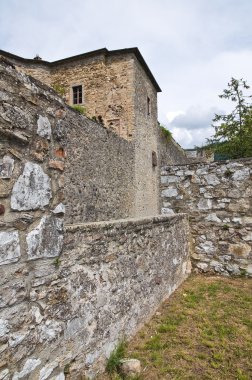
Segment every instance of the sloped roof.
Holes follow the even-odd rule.
[[[107,48],[104,48],[85,53],[81,54],[55,61],[51,62],[40,59],[36,60],[37,59],[30,59],[24,58],[2,50],[0,50],[0,55],[12,59],[25,63],[30,63],[39,65],[43,64],[49,67],[54,67],[65,63],[77,61],[77,60],[102,55],[109,57],[110,56],[123,55],[130,54],[134,54],[137,59],[140,63],[155,88],[157,92],[162,92],[158,84],[149,68],[139,50],[136,46],[132,48],[129,48],[109,51]]]

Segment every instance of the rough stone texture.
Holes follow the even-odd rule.
[[[86,210],[86,206],[78,205],[80,213],[77,217],[81,221],[83,212],[89,214],[88,220],[106,220],[112,217],[143,216],[154,215],[160,212],[159,187],[159,158],[157,166],[153,165],[152,154],[158,154],[157,100],[157,90],[133,52],[106,56],[101,52],[87,57],[56,63],[49,67],[47,62],[41,62],[36,65],[33,61],[29,62],[12,59],[18,70],[29,74],[55,88],[61,88],[65,100],[69,105],[73,105],[72,87],[78,85],[83,86],[83,109],[89,118],[99,121],[109,130],[129,141],[135,141],[131,149],[121,142],[120,144],[110,136],[108,140],[113,146],[107,150],[104,143],[101,153],[101,140],[107,143],[108,138],[94,127],[93,135],[98,134],[97,139],[98,149],[93,139],[90,146],[90,135],[84,136],[80,132],[80,128],[74,128],[73,133],[67,135],[71,140],[74,150],[78,152],[84,163],[88,159],[86,167],[93,167],[95,160],[97,164],[102,166],[102,172],[104,176],[113,173],[116,169],[116,173],[111,180],[124,175],[120,183],[119,179],[114,187],[118,188],[126,198],[124,215],[109,215],[105,218],[101,218],[99,207],[94,210],[93,200],[98,193],[95,185],[83,183],[77,187],[74,199],[78,198],[77,192],[81,191],[81,198],[87,191],[90,208]],[[130,206],[129,199],[124,182],[127,176],[129,180],[129,184],[134,188],[134,202]],[[113,198],[113,194],[107,194],[105,190],[101,196],[103,205],[106,198]],[[63,164],[53,162],[51,167],[60,170]],[[71,144],[69,144],[68,157],[74,160],[75,155],[71,157]],[[79,146],[74,146],[76,131],[77,133],[77,142],[81,139]],[[36,153],[37,160],[42,160],[41,154]],[[113,210],[117,210],[120,205],[116,204]],[[56,128],[60,134],[60,123]],[[104,164],[104,153],[108,161]],[[79,181],[80,177],[76,177],[75,182]],[[162,141],[165,150],[166,142]],[[107,167],[110,160],[111,168]],[[72,132],[72,125],[68,130]],[[88,128],[92,128],[89,122]],[[79,151],[81,145],[83,151]],[[75,161],[75,167],[79,165]],[[64,119],[61,114],[60,119]],[[147,104],[149,99],[149,108]]]
[[[158,204],[156,181],[158,168],[152,166],[152,153],[155,149],[155,141],[145,128],[138,136],[150,139],[149,151],[142,142],[138,146],[121,138],[111,131],[68,108],[54,92],[37,81],[17,71],[9,63],[0,60],[0,86],[6,106],[0,109],[0,158],[8,156],[15,161],[10,178],[0,178],[1,203],[5,211],[0,217],[0,258],[1,262],[0,271],[0,375],[12,379],[42,380],[49,376],[50,380],[64,380],[64,368],[69,368],[70,378],[79,378],[86,373],[89,377],[104,366],[105,359],[122,337],[132,335],[155,310],[163,299],[169,296],[186,277],[189,271],[188,238],[188,224],[186,215],[168,216],[129,220],[67,225],[62,250],[63,222],[77,222],[127,217],[133,215],[140,210],[142,214],[154,213]],[[38,114],[48,119],[51,126],[50,141],[48,133],[38,132]],[[20,126],[16,120],[21,120],[10,107],[16,107],[29,115]],[[61,163],[62,171],[49,167],[52,160]],[[136,185],[145,175],[150,181],[145,188],[140,184]],[[146,93],[138,86],[139,96],[146,100]],[[10,110],[9,115],[14,115],[11,121],[6,120],[5,109]],[[139,121],[143,122],[146,112],[146,106]],[[153,103],[153,119],[157,112]],[[149,159],[141,166],[141,158]],[[138,80],[144,81],[140,71]],[[145,91],[152,91],[149,83]]]
[[[141,372],[141,364],[139,360],[137,359],[124,359],[120,360],[120,373],[125,376],[135,376],[140,374]]]
[[[194,269],[206,272],[213,272],[225,275],[240,275],[245,273],[251,277],[252,251],[252,182],[251,178],[252,170],[252,159],[210,163],[163,167],[161,173],[162,214],[169,214],[179,212],[185,212],[189,214],[193,240],[192,244],[194,253],[192,255]]]
[[[43,170],[40,165],[31,162],[27,162],[24,167],[23,172],[15,183],[12,191],[11,200],[11,208],[14,210],[35,210],[39,208],[43,208],[49,204],[51,196],[51,188],[50,179],[46,173],[45,174]]]
[[[94,122],[90,121],[79,115],[73,114],[69,119],[69,124],[66,124],[67,116],[62,123],[62,127],[67,128],[67,125],[71,125],[64,140],[60,140],[67,148],[67,157],[65,161],[65,172],[64,170],[65,183],[64,187],[65,191],[66,219],[68,223],[73,223],[85,221],[95,221],[124,218],[136,215],[134,200],[136,192],[135,186],[134,147],[132,143],[120,138],[114,133],[101,126]]]
[[[40,115],[39,116],[37,123],[37,133],[39,136],[44,137],[50,140],[51,138],[51,133],[52,133],[51,129],[51,125],[49,119],[46,117],[44,117]]]
[[[132,217],[136,215],[136,211],[134,199],[136,192],[135,145],[123,139],[111,131],[68,108],[55,94],[52,90],[18,72],[7,63],[2,63],[1,69],[0,88],[4,89],[8,97],[5,103],[9,102],[9,107],[18,107],[28,114],[30,123],[26,122],[25,134],[21,139],[19,124],[11,123],[0,117],[0,163],[7,159],[11,163],[10,178],[6,178],[6,166],[0,177],[0,197],[6,200],[0,202],[5,209],[4,218],[6,223],[12,222],[12,214],[8,214],[10,210],[9,196],[12,192],[11,203],[12,210],[23,211],[33,210],[54,209],[57,204],[64,203],[66,207],[66,222],[76,222],[105,220]],[[51,127],[51,139],[47,133],[38,133],[38,119],[41,123],[40,131],[48,130],[49,122]],[[152,208],[146,202],[143,208],[145,214],[152,213]]]
[[[58,218],[52,217],[47,217],[42,218],[39,224],[35,229],[28,233],[26,238],[28,251],[27,250],[28,258],[32,260],[43,257],[53,257],[57,256],[61,253],[63,242],[63,220]]]
[[[3,178],[8,179],[6,178],[11,178],[13,172],[14,166],[14,160],[10,157],[7,155],[6,155],[1,159],[0,160],[0,177]]]
[[[186,164],[190,162],[191,160],[192,159],[188,158],[185,152],[175,140],[171,137],[167,138],[167,137],[160,127],[158,127],[158,144],[159,152],[160,166],[162,167],[165,165],[182,164]]]
[[[20,252],[19,237],[18,231],[13,231],[9,232],[7,231],[4,231],[0,232],[0,265],[7,264],[18,261],[20,256]]]
[[[31,380],[43,379],[46,373],[50,373],[50,378],[61,373],[66,365],[70,368],[70,378],[78,378],[85,373],[90,376],[103,367],[105,360],[121,338],[131,336],[155,311],[159,304],[173,292],[189,273],[188,230],[188,220],[183,214],[169,217],[161,216],[152,218],[93,223],[80,225],[67,225],[63,252],[57,261],[53,258],[38,257],[36,261],[26,261],[25,255],[22,262],[5,266],[5,270],[0,277],[0,298],[7,303],[0,304],[0,340],[5,345],[1,354],[0,369],[9,369],[11,375],[16,379],[24,377]]]

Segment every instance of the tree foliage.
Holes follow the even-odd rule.
[[[252,156],[252,112],[251,95],[244,95],[244,90],[248,90],[250,88],[243,79],[239,79],[231,78],[231,80],[228,84],[228,88],[224,89],[223,93],[218,97],[230,100],[235,103],[234,109],[230,114],[220,115],[215,114],[213,121],[213,126],[215,129],[215,135],[210,139],[208,139],[208,147],[210,147],[216,152],[226,155],[231,158],[239,158]]]

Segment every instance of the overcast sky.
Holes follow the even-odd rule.
[[[162,90],[158,97],[159,121],[171,131],[175,139],[186,149],[205,143],[205,138],[213,134],[211,123],[214,113],[223,113],[230,108],[229,102],[217,98],[232,76],[238,79],[244,77],[252,87],[252,0],[103,0],[0,0],[0,49],[31,59],[38,53],[43,59],[51,61],[105,47],[110,50],[137,46],[140,50]]]

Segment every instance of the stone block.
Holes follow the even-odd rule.
[[[51,125],[49,119],[46,117],[42,117],[44,116],[39,115],[39,117],[37,121],[37,134],[40,136],[45,138],[49,140],[51,139],[51,132],[52,134]]]
[[[119,364],[120,369],[120,373],[121,372],[123,376],[128,376],[126,377],[132,376],[136,376],[140,374],[141,372],[141,364],[139,360],[137,359],[123,359],[121,360],[120,361],[120,366]]]
[[[229,253],[230,253],[237,257],[247,258],[249,255],[251,251],[251,247],[249,244],[245,243],[239,243],[235,244],[230,244],[229,247]]]
[[[64,162],[55,160],[50,160],[49,163],[49,167],[52,169],[56,169],[62,171],[64,170]]]
[[[7,155],[6,155],[2,158],[4,159],[0,159],[0,177],[4,179],[8,179],[12,177],[12,175],[14,167],[14,159]]]
[[[216,185],[220,184],[220,182],[218,178],[215,174],[207,174],[209,175],[205,175],[205,179],[206,179],[208,185],[216,186]]]
[[[21,254],[20,251],[19,236],[18,231],[14,231],[6,232],[8,231],[3,231],[1,232],[0,233],[0,265],[9,264],[15,262],[19,260]]]
[[[207,221],[215,222],[220,223],[221,223],[221,219],[217,217],[218,216],[214,213],[210,214],[204,219]]]
[[[207,210],[212,208],[212,201],[209,199],[200,199],[197,205],[198,209],[201,210]]]
[[[240,170],[235,171],[233,175],[232,176],[232,180],[235,181],[243,181],[247,180],[250,176],[250,172],[249,168],[245,168]]]
[[[31,210],[42,209],[49,204],[50,199],[52,195],[51,190],[51,182],[48,176],[43,170],[40,165],[31,162],[27,162],[22,173],[14,185],[12,192],[11,199],[11,209],[20,211],[25,210]]]
[[[162,197],[168,197],[166,198],[175,197],[178,195],[178,192],[176,188],[169,188],[164,190],[163,190],[161,194]]]
[[[16,372],[13,377],[12,380],[17,380],[27,378],[27,376],[31,374],[41,363],[41,360],[39,359],[33,358],[29,358],[25,363],[23,368],[20,372]]]
[[[29,233],[26,238],[28,251],[27,249],[28,259],[32,260],[45,257],[54,257],[58,256],[61,252],[63,244],[63,219],[58,218],[51,216],[47,216],[42,218],[38,226]]]

